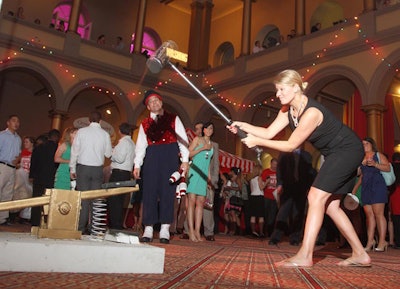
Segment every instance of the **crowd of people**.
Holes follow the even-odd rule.
[[[180,238],[196,242],[215,241],[215,234],[247,235],[253,238],[269,238],[269,245],[278,245],[286,235],[291,245],[300,247],[296,255],[276,264],[285,267],[309,267],[313,265],[313,246],[325,243],[321,239],[327,216],[333,221],[342,238],[341,248],[345,243],[353,249],[350,257],[337,264],[341,266],[371,266],[369,251],[384,252],[390,247],[400,248],[400,212],[399,205],[400,187],[400,153],[393,154],[393,168],[385,155],[378,151],[375,141],[369,137],[360,140],[353,131],[339,121],[322,105],[304,94],[306,84],[295,70],[286,70],[277,75],[275,84],[282,107],[273,123],[267,128],[236,121],[226,127],[235,134],[239,128],[248,134],[241,141],[249,147],[261,146],[281,151],[279,157],[271,159],[267,169],[255,164],[253,171],[245,176],[239,167],[231,167],[229,172],[221,172],[219,161],[219,144],[213,141],[214,127],[213,122],[195,123],[196,137],[189,143],[185,127],[178,116],[163,109],[163,95],[151,89],[145,93],[143,102],[150,114],[141,122],[136,143],[132,140],[133,125],[120,123],[118,144],[112,147],[110,135],[100,125],[101,115],[97,110],[89,114],[89,126],[79,129],[68,126],[61,137],[59,130],[53,129],[37,138],[23,137],[23,143],[17,132],[20,124],[17,114],[7,118],[7,128],[0,132],[0,183],[1,201],[41,196],[49,188],[88,190],[101,189],[103,183],[136,179],[140,190],[132,195],[131,204],[135,204],[134,227],[141,235],[140,242],[151,242],[158,237],[160,243],[168,244],[173,234],[181,234]],[[124,211],[125,195],[107,197],[108,229],[126,230],[127,215]],[[43,216],[42,207],[36,206],[29,210],[0,212],[0,225],[9,225],[15,217],[38,227]],[[93,200],[82,200],[78,229],[84,234],[92,233]],[[349,220],[349,210],[342,202],[348,194],[357,195],[362,208]],[[302,144],[307,140],[321,152],[323,161],[317,171],[312,164],[312,158]],[[286,141],[273,139],[286,125],[294,132]],[[389,187],[382,174],[393,170],[397,177],[395,183]],[[105,173],[105,164],[110,161],[109,173]]]

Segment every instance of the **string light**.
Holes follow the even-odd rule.
[[[272,96],[257,103],[244,103],[229,97],[224,96],[211,82],[206,76],[205,74],[183,73],[187,78],[201,78],[208,89],[210,97],[214,95],[223,102],[241,109],[256,109],[262,106],[272,104],[276,101],[276,97]],[[347,23],[347,19],[340,23],[336,26],[342,25],[338,29],[337,33],[333,34],[333,39],[329,40],[325,47],[315,54],[315,58],[305,70],[306,74],[311,74],[318,64],[324,61],[323,59],[326,52],[340,40],[341,34],[345,29],[343,23]],[[353,17],[356,22],[354,26],[364,40],[365,45],[368,45],[372,54],[381,62],[385,62],[388,67],[392,68],[393,65],[384,58],[378,47],[370,41],[364,32],[361,25],[358,20],[358,17]],[[48,49],[36,35],[24,44],[27,46],[33,48],[44,50],[50,55],[54,55],[53,51]],[[159,80],[153,88],[155,90],[174,82],[175,78],[179,78],[178,73],[173,73],[173,77],[165,80]],[[119,95],[124,95],[135,97],[139,97],[147,91],[147,89],[124,93],[119,91]],[[74,79],[79,79],[75,73],[73,73],[71,69],[62,64],[57,65],[65,74],[69,74]],[[99,87],[93,86],[91,88],[101,93],[116,95],[117,92]],[[11,55],[0,61],[0,65],[6,63],[14,58],[18,57],[18,53],[14,51]],[[21,53],[25,52],[25,47],[18,48]],[[302,79],[307,79],[307,75],[302,75]],[[394,68],[395,72],[399,72],[399,68]],[[88,86],[87,82],[85,85]]]

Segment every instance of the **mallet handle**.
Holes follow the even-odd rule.
[[[221,116],[230,126],[232,123],[232,119],[231,121],[228,117],[224,115],[222,111],[216,106],[187,78],[174,64],[169,61],[168,60],[168,64],[186,81],[203,99]],[[237,127],[237,135],[242,139],[247,137],[247,133]],[[263,151],[260,147],[255,147],[253,149],[256,151],[258,160],[261,164],[261,155]]]

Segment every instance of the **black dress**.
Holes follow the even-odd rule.
[[[308,140],[315,148],[319,150],[324,157],[324,162],[321,167],[318,174],[315,179],[312,186],[329,193],[338,194],[345,194],[351,191],[354,186],[358,166],[360,165],[364,156],[364,150],[360,138],[348,127],[340,121],[326,108],[314,99],[308,98],[308,102],[303,113],[308,109],[313,107],[321,111],[323,115],[323,121],[314,131],[309,137]],[[290,128],[294,131],[295,127],[289,111],[288,114]]]

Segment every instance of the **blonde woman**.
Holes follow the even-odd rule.
[[[71,146],[74,138],[78,129],[74,127],[69,127],[64,130],[61,141],[58,147],[54,157],[54,162],[59,163],[56,173],[55,178],[54,188],[59,189],[71,190],[71,185],[69,163],[70,160]]]
[[[350,257],[338,263],[339,266],[358,266],[362,267],[371,265],[371,259],[364,249],[348,217],[340,207],[340,201],[341,195],[346,194],[353,189],[357,168],[363,159],[364,153],[361,141],[354,132],[340,121],[327,109],[315,100],[306,96],[304,91],[307,85],[299,73],[293,70],[285,70],[278,74],[274,80],[277,98],[280,100],[282,107],[274,121],[267,127],[258,127],[248,123],[235,121],[228,127],[233,133],[237,133],[238,128],[247,133],[247,137],[241,140],[250,148],[257,146],[261,146],[285,152],[291,152],[297,149],[301,144],[307,140],[324,155],[325,159],[308,193],[308,209],[302,245],[296,255],[275,265],[285,267],[311,267],[313,263],[313,252],[318,233],[322,225],[324,213],[328,214],[349,243],[352,249],[352,253]],[[276,135],[288,125],[293,132],[287,140],[272,140]]]

